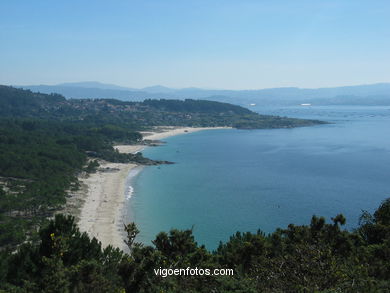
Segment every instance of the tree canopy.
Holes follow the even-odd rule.
[[[260,231],[256,233],[235,233],[228,242],[220,244],[217,250],[211,252],[196,243],[191,230],[163,232],[157,235],[151,246],[133,242],[139,230],[132,223],[126,226],[128,237],[127,243],[131,249],[130,255],[110,246],[104,249],[95,238],[91,239],[86,234],[79,231],[73,217],[58,215],[39,231],[39,241],[35,244],[22,244],[13,255],[6,251],[0,252],[0,289],[13,292],[265,292],[387,292],[390,287],[390,269],[389,262],[390,250],[389,199],[385,200],[373,215],[364,214],[371,217],[369,221],[363,221],[355,231],[348,231],[341,229],[346,220],[342,215],[338,215],[328,224],[324,218],[313,216],[310,225],[296,226],[292,224],[285,229],[277,229],[274,233],[266,235]],[[170,276],[165,278],[155,274],[155,269],[164,268],[188,268],[186,267],[208,269],[225,268],[234,269],[234,276]]]

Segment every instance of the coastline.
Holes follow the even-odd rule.
[[[125,250],[123,226],[126,212],[124,211],[126,199],[126,184],[130,171],[139,166],[133,163],[111,163],[104,161],[99,161],[100,166],[96,172],[88,175],[88,177],[82,175],[78,178],[81,184],[80,190],[70,195],[67,202],[67,206],[64,211],[76,217],[77,224],[81,232],[85,232],[91,237],[95,237],[101,242],[103,247],[110,245]],[[152,132],[143,132],[144,139],[149,140],[161,140],[173,136],[206,130],[225,129],[228,127],[204,127],[200,128],[186,127],[166,127],[156,127]],[[135,153],[143,150],[148,145],[118,145],[114,147],[120,152],[125,153]]]

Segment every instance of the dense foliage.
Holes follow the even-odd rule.
[[[87,164],[87,155],[113,162],[124,162],[149,163],[153,161],[144,158],[140,153],[135,155],[119,153],[112,148],[112,141],[138,142],[143,137],[137,132],[114,125],[101,125],[90,123],[65,121],[26,119],[7,119],[0,121],[0,246],[15,245],[23,241],[33,231],[54,211],[65,204],[66,192],[69,188],[77,188],[78,184],[76,176],[85,167],[85,171],[92,172],[97,168],[97,162],[92,160]]]
[[[40,231],[40,241],[37,245],[24,244],[13,254],[3,251],[0,260],[0,288],[12,292],[246,292],[389,292],[390,282],[390,197],[371,215],[365,212],[362,217],[360,225],[356,231],[350,232],[340,229],[346,220],[342,215],[338,215],[328,224],[324,219],[313,216],[310,225],[304,226],[289,225],[287,229],[280,229],[269,235],[237,232],[227,243],[221,243],[217,251],[211,252],[196,244],[191,230],[182,231],[172,230],[169,234],[161,232],[153,242],[154,246],[144,246],[133,241],[138,231],[133,223],[126,227],[130,255],[109,247],[103,249],[98,241],[80,233],[72,218],[59,215]],[[153,269],[166,268],[222,268],[234,268],[234,276],[156,276]]]
[[[34,93],[28,90],[22,90],[8,86],[4,86],[0,85],[0,116],[3,117],[43,117],[47,116],[47,110],[50,108],[56,107],[56,105],[60,105],[66,102],[65,98],[63,96],[56,94],[47,95],[47,94]]]

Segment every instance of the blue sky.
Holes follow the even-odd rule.
[[[328,0],[283,0],[207,0],[177,0],[101,1],[71,0],[55,1],[5,0],[0,2],[0,84],[26,85],[31,84],[50,84],[79,81],[98,81],[132,87],[141,87],[159,84],[175,88],[189,87],[247,89],[292,86],[315,88],[319,87],[390,82],[390,1]]]

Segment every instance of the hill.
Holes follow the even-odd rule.
[[[43,94],[5,86],[0,86],[0,117],[23,117],[68,120],[97,120],[120,124],[128,124],[138,128],[163,125],[178,126],[228,126],[238,128],[287,128],[313,125],[323,123],[319,121],[296,119],[264,115],[260,115],[245,108],[231,104],[212,101],[187,99],[183,100],[152,100],[148,99],[142,102],[126,102],[113,99],[74,99],[66,100],[63,96],[56,94]]]

